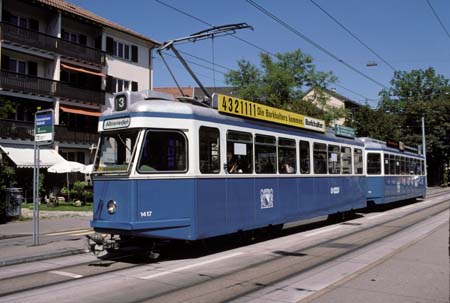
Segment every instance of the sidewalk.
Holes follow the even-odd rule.
[[[350,303],[354,302],[379,303],[393,302],[400,303],[416,302],[421,303],[431,302],[442,303],[449,302],[449,224],[444,224],[422,239],[406,247],[398,253],[342,284],[333,287],[314,299],[305,301],[316,303]]]
[[[69,235],[61,236],[48,234],[70,231],[86,231],[90,228],[91,212],[74,212],[44,211],[40,212],[40,237],[39,246],[32,246],[33,242],[32,238],[33,232],[33,227],[32,212],[28,210],[22,210],[23,217],[31,219],[23,221],[15,221],[0,225],[0,266],[16,264],[82,253],[86,252],[87,248],[85,237],[81,235]]]

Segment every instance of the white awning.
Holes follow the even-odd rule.
[[[30,168],[34,167],[34,148],[31,146],[5,144],[0,145],[0,149],[16,164],[18,168]],[[40,152],[40,167],[44,168],[49,167],[55,164],[61,162],[66,160],[53,149],[45,148],[41,147]]]

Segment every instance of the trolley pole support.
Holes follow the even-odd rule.
[[[425,184],[425,188],[427,188],[427,165],[426,148],[426,143],[425,130],[425,126],[424,117],[421,118],[422,126],[422,150],[424,158],[424,166]]]

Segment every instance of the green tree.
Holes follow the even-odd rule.
[[[337,108],[328,106],[327,101],[329,97],[324,90],[330,84],[336,81],[336,78],[332,72],[325,72],[317,71],[311,56],[304,54],[299,50],[296,51],[276,54],[274,58],[264,53],[260,54],[261,67],[259,68],[246,60],[242,60],[238,61],[238,70],[231,71],[225,75],[226,83],[236,88],[236,94],[241,98],[263,103],[271,106],[285,109],[323,119],[328,123],[332,121],[346,116],[346,111],[341,108]],[[305,91],[309,89],[313,89],[317,95],[313,104],[312,100],[304,100]]]
[[[381,98],[379,108],[388,115],[392,115],[391,133],[398,134],[398,138],[409,145],[416,146],[422,143],[421,117],[425,117],[425,124],[427,144],[427,157],[429,168],[430,182],[436,184],[441,181],[445,164],[449,165],[450,147],[450,87],[449,80],[442,75],[438,75],[432,67],[425,70],[400,71],[394,72],[394,77],[391,81],[391,88],[382,90],[380,94]],[[390,132],[386,131],[385,136]]]

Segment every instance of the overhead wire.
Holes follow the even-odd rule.
[[[201,23],[212,27],[214,25],[185,11],[184,11],[165,2],[160,0],[154,0],[158,3],[179,13]],[[184,51],[179,50],[180,53],[212,65],[214,64],[228,71],[232,71],[233,69],[223,65],[218,64],[214,62],[214,63],[208,60],[194,55]],[[276,55],[261,47],[241,38],[236,35],[232,35],[232,37],[253,47],[273,57],[276,57]],[[346,88],[337,84],[335,85],[340,87],[371,102],[375,102],[376,100],[371,99],[364,96],[352,90]],[[201,67],[209,70],[213,70],[212,69],[203,65],[187,60],[190,63]],[[225,73],[218,71],[220,73],[225,74]],[[208,78],[211,79],[213,78]]]
[[[351,31],[338,20],[316,2],[314,0],[310,0],[310,2],[314,5],[331,19],[343,29],[356,40],[373,54],[390,68],[394,71],[397,69],[393,66],[382,57],[370,47]]]
[[[374,83],[383,88],[387,88],[386,86],[373,78],[354,67],[348,63],[320,45],[281,19],[263,7],[252,0],[246,0],[248,3],[281,25],[285,28],[301,38],[321,51],[334,59],[345,66],[368,80]]]
[[[184,11],[164,2],[160,0],[154,0],[158,3],[167,7],[180,13],[203,24],[213,27],[214,25],[206,21]],[[237,36],[233,34],[233,35],[230,36],[255,48],[256,48],[261,51],[274,57],[276,57],[276,55],[269,51],[255,44]]]
[[[448,31],[440,18],[434,8],[429,0],[427,0],[425,1],[429,4],[428,5],[432,11],[435,17],[439,23],[449,39],[450,39],[450,33]]]

